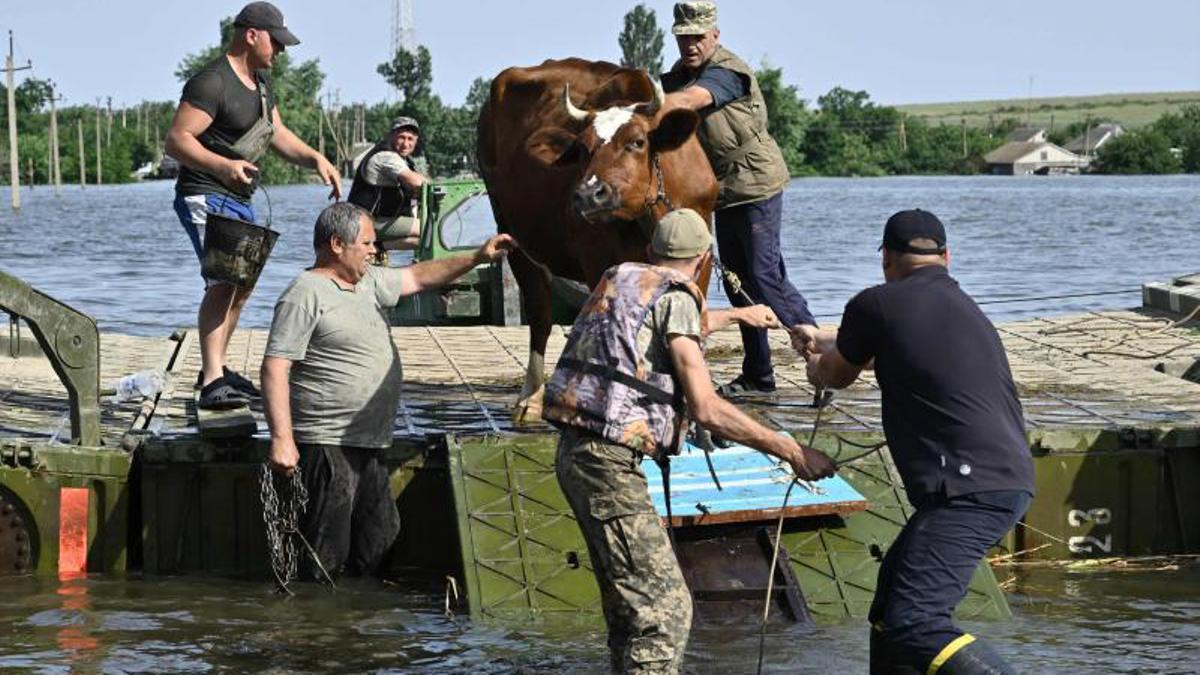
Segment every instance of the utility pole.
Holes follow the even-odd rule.
[[[899,126],[899,138],[902,152],[907,152],[905,116],[901,114]]]
[[[325,156],[324,124],[324,110],[318,97],[318,151],[320,155]]]
[[[95,117],[95,135],[96,157],[96,185],[102,185],[102,179],[101,122],[101,112],[100,99],[97,98]]]
[[[962,148],[962,157],[965,158],[968,156],[968,151],[965,116],[959,119],[960,121]]]
[[[56,196],[61,188],[61,170],[59,141],[56,108],[56,103],[63,98],[55,93],[53,81],[50,85],[51,89],[49,100],[51,110],[49,139],[50,151],[50,181],[54,183]]]
[[[105,147],[111,147],[111,135],[113,120],[112,101],[112,97],[108,95],[106,103],[107,110],[106,121],[106,130]]]
[[[11,208],[18,211],[20,207],[20,191],[19,162],[14,83],[14,73],[19,70],[26,70],[31,68],[31,63],[27,61],[27,65],[19,68],[14,66],[13,55],[13,32],[9,30],[9,50],[6,60],[7,106],[9,150],[11,197]]]
[[[86,187],[86,166],[84,148],[84,139],[82,125],[83,123],[82,110],[80,116],[77,120],[78,145],[79,159],[79,166],[80,188]]]
[[[1026,126],[1031,125],[1031,117],[1032,97],[1033,83],[1034,79],[1032,74],[1029,77],[1029,83],[1026,107],[1026,118],[1025,122]]]
[[[122,104],[121,113],[121,128],[126,130],[127,126],[127,121],[126,117],[127,111],[127,107]]]

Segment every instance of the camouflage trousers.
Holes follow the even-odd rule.
[[[665,529],[649,497],[647,480],[640,467],[641,454],[585,433],[568,430],[562,434],[557,448],[556,471],[558,481],[578,521],[588,547],[592,568],[601,590],[602,605],[608,631],[611,666],[615,672],[676,673],[680,670],[692,620],[692,600]]]

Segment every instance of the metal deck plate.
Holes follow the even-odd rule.
[[[790,470],[774,459],[756,450],[740,445],[718,449],[710,456],[722,490],[714,484],[702,449],[687,442],[683,453],[671,459],[670,478],[672,525],[681,526],[777,520],[792,477]],[[792,490],[786,511],[788,517],[842,514],[867,509],[867,502],[852,486],[838,475],[815,483],[816,492],[798,486]],[[650,496],[658,513],[665,518],[667,514],[660,468],[654,461],[647,459],[641,463],[648,480]]]

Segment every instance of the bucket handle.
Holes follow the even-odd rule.
[[[267,202],[268,210],[266,222],[266,226],[269,230],[272,224],[273,216],[271,200],[268,192],[265,187],[261,184],[261,172],[257,170],[250,172],[252,190],[261,190]]]

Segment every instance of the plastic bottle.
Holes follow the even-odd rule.
[[[165,379],[160,372],[153,370],[146,370],[124,376],[115,384],[115,400],[122,401],[130,399],[154,396],[162,390],[165,384]]]

